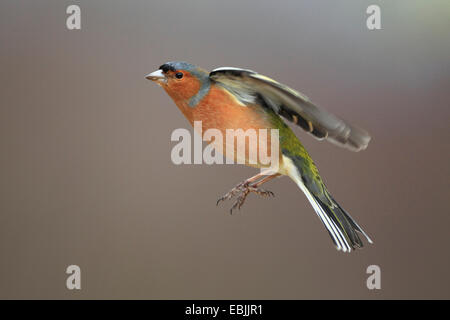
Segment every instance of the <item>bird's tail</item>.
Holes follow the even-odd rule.
[[[330,235],[337,249],[346,252],[350,252],[354,249],[364,247],[358,233],[364,235],[369,243],[373,243],[372,241],[359,225],[355,221],[334,199],[320,180],[319,188],[316,180],[313,182],[307,177],[302,176],[302,169],[294,164],[289,171],[289,175],[296,183],[305,194],[311,204]]]

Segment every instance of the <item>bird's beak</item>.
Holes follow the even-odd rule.
[[[162,70],[158,70],[151,73],[146,76],[146,79],[151,80],[157,82],[161,81],[165,81],[166,79],[165,75],[163,74]]]

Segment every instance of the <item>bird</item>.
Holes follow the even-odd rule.
[[[219,199],[217,204],[223,200],[236,199],[230,211],[241,208],[247,196],[252,193],[264,196],[273,196],[273,192],[260,188],[261,185],[277,177],[288,176],[294,181],[305,195],[328,232],[337,250],[345,253],[364,247],[360,235],[364,236],[369,243],[374,243],[347,211],[342,208],[329,192],[313,160],[286,121],[293,123],[317,139],[327,141],[355,152],[366,149],[372,137],[365,130],[350,124],[311,102],[307,96],[268,77],[251,70],[232,67],[220,67],[209,72],[185,61],[171,61],[163,64],[155,71],[147,75],[146,79],[153,81],[163,88],[190,123],[194,125],[194,121],[201,121],[203,128],[207,129],[212,128],[224,133],[229,129],[278,129],[279,161],[276,172],[266,173],[262,172],[241,182]],[[259,162],[252,167],[263,167]],[[250,155],[246,153],[246,165]]]

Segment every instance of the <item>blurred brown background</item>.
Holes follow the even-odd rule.
[[[109,298],[190,299],[413,298],[450,298],[449,201],[450,2],[446,1],[257,1],[9,1],[0,3],[0,84],[0,298]],[[298,129],[297,134],[312,155],[333,195],[370,234],[376,243],[350,255],[337,252],[305,196],[287,177],[266,185],[277,195],[271,201],[251,196],[239,214],[228,215],[230,202],[216,208],[215,199],[256,171],[242,166],[173,165],[170,159],[172,130],[190,126],[163,90],[143,77],[169,60],[185,60],[209,69],[221,66],[249,67],[298,89],[335,114],[367,129],[374,137],[366,152],[352,153],[329,144],[318,142]],[[65,268],[72,263],[82,267],[82,291],[67,291]],[[382,31],[369,31],[366,27],[366,8],[373,2],[381,6]],[[69,32],[66,27],[66,7],[71,4],[81,5],[82,30]],[[381,266],[382,290],[369,291],[366,287],[366,267],[372,264]]]

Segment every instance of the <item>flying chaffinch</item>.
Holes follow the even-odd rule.
[[[145,77],[162,86],[192,125],[196,121],[201,121],[204,129],[217,129],[225,133],[226,129],[279,129],[279,159],[278,170],[270,174],[260,173],[242,182],[217,201],[238,197],[231,210],[241,207],[250,192],[265,196],[274,194],[258,187],[264,183],[281,175],[288,175],[305,194],[330,235],[337,249],[348,252],[364,246],[358,234],[364,235],[371,244],[372,242],[368,236],[346,211],[338,204],[328,191],[313,161],[301,143],[290,128],[284,123],[283,118],[296,124],[319,140],[325,140],[353,151],[359,151],[366,148],[370,140],[369,134],[365,131],[349,124],[315,105],[304,95],[274,80],[250,70],[229,67],[221,68],[208,72],[189,63],[176,61],[163,64],[158,70]],[[252,166],[261,167],[258,163]]]

